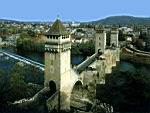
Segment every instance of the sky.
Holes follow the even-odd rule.
[[[0,0],[0,18],[3,19],[10,19],[24,21],[54,21],[57,17],[59,14],[59,18],[64,21],[88,21],[102,19],[109,16],[125,15],[141,17],[150,17],[150,0]]]

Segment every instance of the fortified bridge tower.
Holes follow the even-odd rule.
[[[76,67],[73,71],[71,68],[71,62],[70,64],[71,56],[71,37],[70,35],[59,19],[57,19],[47,34],[46,33],[47,40],[45,44],[45,68],[44,85],[46,88],[50,88],[50,92],[54,95],[51,95],[47,101],[47,106],[49,111],[53,108],[60,110],[69,110],[71,106],[75,107],[74,106],[73,104],[78,100],[74,97],[81,96],[80,99],[81,102],[82,94],[82,89],[85,84],[93,80],[94,82],[94,75],[97,75],[98,83],[105,83],[103,79],[104,77],[105,79],[105,74],[110,74],[112,71],[112,67],[116,66],[116,61],[119,61],[119,48],[117,52],[118,40],[118,32],[112,32],[111,39],[111,45],[115,46],[115,49],[113,46],[111,49],[107,49],[106,46],[106,34],[105,30],[97,30],[95,36],[96,40],[95,47],[95,54],[94,54]],[[90,74],[87,67],[92,67],[93,71],[92,70]],[[89,73],[89,76],[85,76],[88,75]]]
[[[61,92],[64,90],[63,87],[68,79],[69,82],[70,78],[71,71],[70,60],[70,55],[71,43],[70,36],[66,29],[63,25],[59,19],[57,19],[49,31],[46,35],[47,36],[47,40],[45,44],[45,71],[44,86],[46,87],[50,87],[50,90],[54,93],[57,91]],[[58,102],[60,107],[61,101],[61,94],[59,93]]]

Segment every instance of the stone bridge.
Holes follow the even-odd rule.
[[[118,31],[114,29],[111,33],[109,50],[108,48],[107,50],[106,41],[106,34],[105,30],[100,29],[96,29],[95,40],[95,54],[89,57],[75,68],[73,69],[72,70],[70,60],[71,50],[71,36],[63,25],[59,19],[58,18],[51,28],[50,31],[45,34],[47,40],[45,44],[45,65],[44,86],[47,90],[48,89],[45,94],[45,89],[40,92],[43,96],[41,97],[45,98],[48,111],[51,111],[52,109],[61,110],[70,110],[70,107],[78,105],[79,108],[85,108],[87,104],[91,102],[87,99],[82,98],[82,91],[84,86],[87,86],[91,81],[96,80],[96,84],[105,84],[105,74],[110,74],[112,70],[112,67],[116,66],[116,61],[117,63],[120,59],[120,51],[118,45]],[[33,99],[33,102],[39,100],[37,99]],[[37,93],[38,96],[40,94],[39,93]],[[74,103],[71,101],[75,101]]]
[[[112,71],[112,67],[116,66],[116,61],[117,63],[120,59],[120,50],[118,44],[118,31],[116,30],[112,30],[111,32],[110,41],[110,45],[111,46],[107,47],[106,42],[106,31],[102,29],[96,29],[95,40],[95,54],[89,57],[75,68],[73,70],[71,67],[70,61],[71,37],[70,35],[63,25],[59,19],[58,18],[51,28],[49,32],[45,35],[47,39],[45,46],[45,83],[44,81],[45,87],[50,87],[50,89],[55,86],[55,90],[59,92],[57,102],[57,109],[60,110],[69,110],[72,105],[72,97],[75,96],[75,92],[81,93],[84,86],[87,86],[91,81],[96,80],[96,84],[104,84],[105,82],[105,74],[110,74]],[[47,106],[51,105],[51,100],[47,101]],[[83,97],[79,97],[77,101],[81,101]],[[85,101],[83,102],[81,103],[85,103]],[[50,107],[47,109],[51,109]]]
[[[62,83],[60,84],[63,86],[60,90],[60,95],[56,95],[61,97],[57,97],[58,100],[56,104],[56,100],[52,102],[50,98],[47,102],[47,105],[50,112],[53,108],[51,107],[54,106],[54,102],[55,104],[55,109],[68,110],[71,108],[69,107],[76,107],[80,105],[79,103],[81,102],[82,104],[80,107],[84,105],[83,104],[82,98],[85,98],[81,96],[80,98],[81,98],[80,102],[76,105],[72,104],[75,103],[76,100],[73,100],[71,99],[74,97],[73,92],[77,93],[78,92],[75,88],[80,87],[80,91],[82,94],[82,88],[86,86],[88,86],[89,83],[94,81],[95,80],[96,80],[96,84],[105,84],[105,75],[107,74],[111,74],[112,70],[112,68],[116,66],[116,63],[120,60],[118,59],[117,61],[117,52],[120,50],[107,50],[106,49],[105,54],[100,53],[96,53],[84,61],[75,68],[70,70],[70,75],[68,75],[64,77],[61,78]],[[86,104],[90,102],[86,101],[85,101]],[[59,106],[56,107],[56,105],[57,105]],[[76,101],[79,101],[79,98],[78,100]]]

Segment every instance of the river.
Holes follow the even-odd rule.
[[[33,60],[41,63],[44,64],[44,54],[42,53],[33,52],[25,51],[18,51],[14,49],[8,48],[10,49],[6,48],[2,48],[5,50],[19,55]],[[78,65],[79,64],[86,59],[86,57],[81,55],[71,55],[71,64],[74,65]]]
[[[127,71],[131,71],[133,72],[137,70],[140,70],[145,73],[148,74],[150,73],[150,66],[148,65],[142,65],[133,63],[126,61],[121,61],[119,64],[118,69],[120,70]],[[13,49],[8,49],[8,48],[6,49],[5,47],[5,50],[15,53],[22,56],[33,60],[41,63],[44,64],[44,54],[35,52],[18,51],[17,51]],[[84,61],[86,58],[85,56],[79,55],[71,55],[71,64],[73,65],[77,65]]]

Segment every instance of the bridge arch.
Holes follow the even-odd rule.
[[[84,83],[80,80],[76,80],[78,81],[75,81],[72,88],[71,93],[76,89],[82,88],[83,84]]]
[[[96,52],[100,53],[101,51],[101,49],[97,49],[99,50]]]
[[[51,80],[50,82],[49,80],[49,86],[48,86],[50,90],[51,93],[55,93],[57,88],[56,89],[56,85],[55,81]]]
[[[80,80],[76,80],[78,81],[75,81],[71,90],[70,95],[70,108],[73,106],[77,106],[73,104],[76,103],[74,102],[78,100],[76,99],[79,99],[80,97],[80,100],[83,95],[82,91],[83,87],[83,82]]]

